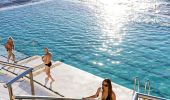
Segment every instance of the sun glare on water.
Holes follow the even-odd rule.
[[[127,23],[128,16],[127,12],[129,9],[130,8],[126,6],[128,5],[124,5],[129,1],[109,0],[96,0],[96,15],[97,21],[99,24],[101,28],[100,29],[103,34],[102,34],[101,38],[105,38],[102,44],[102,48],[99,48],[101,51],[109,53],[111,55],[117,55],[121,52],[114,53],[118,50],[114,51],[109,48],[111,47],[109,46],[116,46],[120,45],[123,41],[123,39],[126,34],[126,33],[121,30],[125,29],[125,27],[124,27]],[[119,49],[121,49],[120,47]],[[112,60],[111,62],[113,62]],[[119,62],[118,60],[117,62]]]
[[[100,50],[98,51],[106,52],[110,55],[113,56],[120,55],[123,50],[123,48],[117,46],[124,42],[124,40],[126,37],[128,25],[130,21],[135,20],[136,17],[137,19],[137,15],[135,15],[135,11],[139,11],[142,9],[147,9],[147,7],[146,2],[138,0],[89,0],[87,1],[91,3],[95,6],[94,7],[97,23],[100,27],[100,30],[102,34],[100,37],[100,38],[104,40],[101,47],[96,49]],[[109,61],[113,64],[117,64],[122,63],[119,61]],[[115,48],[113,47],[118,48],[114,50],[110,48]],[[118,51],[120,52],[117,52]]]

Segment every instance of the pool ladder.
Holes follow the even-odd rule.
[[[137,92],[141,93],[140,92],[140,81],[139,77],[135,77],[134,81],[134,85],[133,96],[135,94],[136,90],[137,87]],[[150,93],[150,81],[148,80],[146,80],[144,86],[144,93],[149,95]]]
[[[144,93],[146,94],[146,92],[149,96],[150,94],[150,82],[151,81],[147,80],[145,82],[145,89]],[[147,89],[148,86],[148,91]]]

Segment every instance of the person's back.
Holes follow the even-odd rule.
[[[9,45],[13,47],[14,45],[12,38],[11,37],[8,41]]]
[[[14,63],[15,61],[15,56],[13,52],[12,51],[14,48],[14,43],[12,37],[8,37],[10,38],[8,39],[6,44],[5,45],[6,51],[7,49],[8,57],[7,61],[8,63],[11,56],[12,56]]]
[[[12,38],[9,38],[5,46],[5,47],[7,50],[8,51],[9,49],[11,52],[14,46],[14,44]]]

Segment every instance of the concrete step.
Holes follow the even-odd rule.
[[[50,79],[49,81],[46,86],[47,87],[42,87],[44,83],[45,86],[45,79],[46,75],[44,71],[43,73],[44,67],[44,65],[42,61],[41,56],[33,56],[32,58],[28,58],[23,61],[18,62],[18,64],[21,64],[30,67],[34,68],[34,73],[33,71],[34,79],[34,80],[42,84],[41,88],[43,89],[41,90],[48,90],[56,92],[68,98],[75,98],[79,99],[83,97],[89,96],[95,94],[98,88],[101,87],[103,79],[99,77],[85,71],[81,70],[77,68],[64,63],[57,61],[52,63],[54,64],[51,67],[51,73],[52,77],[56,80],[51,84],[50,83]],[[119,85],[112,82],[113,91],[115,92],[117,99],[118,100],[131,100],[133,91],[125,87]]]
[[[28,67],[32,67],[34,70],[33,71],[37,70],[43,67],[44,65],[43,60],[42,62],[42,57],[40,56],[34,56],[27,58],[16,63],[19,65],[27,66]]]
[[[39,56],[31,56],[33,57],[29,57],[27,58],[17,62],[17,64],[22,65],[31,61],[32,60],[34,60],[39,58]]]

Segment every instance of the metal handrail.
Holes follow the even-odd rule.
[[[145,82],[145,88],[144,92],[146,95],[146,92],[149,96],[150,92],[150,81],[148,80],[146,81]],[[147,91],[147,86],[148,88],[148,94]]]
[[[24,69],[25,70],[29,68],[29,67],[24,66],[15,64],[16,63],[9,63],[2,61],[0,61],[0,64],[7,66],[16,67],[14,68]]]
[[[1,70],[2,69],[7,70],[4,68],[7,64],[7,66],[11,66],[17,68],[27,70],[25,71],[24,72],[20,74],[16,77],[5,84],[4,87],[8,88],[8,89],[10,100],[13,100],[13,97],[12,99],[13,95],[12,84],[21,78],[27,75],[28,74],[29,74],[31,89],[32,95],[35,95],[34,86],[33,80],[33,76],[32,72],[33,68],[28,67],[15,64],[5,62],[1,61],[0,60],[0,64],[5,65],[5,66],[0,69]]]
[[[10,66],[21,69],[25,70],[27,71],[25,71],[16,77],[5,84],[4,87],[7,87],[11,85],[18,80],[24,76],[27,76],[25,75],[29,73],[34,69],[29,67],[28,67],[15,64],[11,63],[3,62],[5,61],[0,61],[0,64],[7,66]]]
[[[65,97],[63,95],[55,91],[53,91],[53,90],[46,87],[44,87],[45,86],[41,83],[35,80],[32,81],[40,85],[47,89],[50,89],[48,90],[62,97]],[[8,70],[4,68],[1,68],[0,71],[2,69],[11,73],[17,76],[19,75],[15,73]],[[26,76],[25,77],[29,79],[31,78],[27,76]],[[7,87],[5,83],[4,87]]]
[[[136,92],[132,100],[137,100],[141,98],[141,99],[154,100],[170,100],[170,99],[168,99],[160,97],[149,95],[137,92]]]
[[[140,89],[140,81],[139,77],[135,77],[134,82],[134,87],[133,96],[136,91],[136,86],[138,83],[138,93]]]
[[[4,87],[7,87],[11,85],[18,80],[23,77],[30,73],[33,69],[34,68],[30,68],[28,69],[16,77],[5,84]]]
[[[52,96],[39,96],[33,95],[35,96],[29,95],[21,95],[19,96],[13,96],[13,99],[17,99],[21,100],[28,99],[32,99],[30,100],[35,99],[48,100],[82,100],[82,99],[68,98],[60,98]]]

